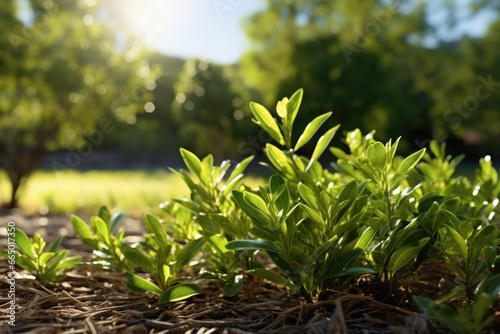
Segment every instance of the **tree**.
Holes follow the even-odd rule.
[[[400,143],[402,148],[410,149],[426,145],[440,130],[444,130],[450,123],[443,122],[448,109],[474,92],[478,76],[497,73],[495,62],[497,51],[494,42],[498,40],[498,30],[491,29],[487,36],[479,40],[465,39],[458,47],[460,40],[445,41],[443,36],[457,26],[458,12],[463,13],[464,3],[460,9],[452,2],[445,0],[432,2],[415,0],[403,1],[346,1],[267,0],[268,7],[248,18],[245,27],[252,46],[242,59],[242,74],[248,85],[260,91],[267,105],[283,96],[288,96],[299,87],[305,88],[303,104],[309,115],[295,122],[302,129],[309,117],[333,110],[332,122],[341,123],[346,131],[358,127],[365,132],[376,128],[378,138],[385,140],[403,135],[403,138],[420,140]],[[493,135],[497,118],[494,107],[497,100],[491,97],[481,105],[485,108],[482,113],[461,122],[462,128],[456,126],[452,133],[462,138],[467,131],[463,125],[479,126],[481,119],[489,119],[480,126]],[[500,7],[496,1],[470,0],[464,5],[471,8],[471,17],[487,10],[492,13]],[[433,9],[438,10],[448,19],[435,24],[428,16]],[[429,46],[434,40],[436,47]]]
[[[409,35],[426,30],[426,25],[422,23],[424,15],[423,9],[417,8],[410,13],[405,13],[394,5],[385,5],[380,1],[338,1],[332,2],[296,0],[268,1],[268,8],[250,18],[247,22],[247,33],[253,44],[243,59],[243,74],[250,86],[261,88],[267,101],[272,101],[281,96],[288,96],[298,87],[303,87],[305,91],[303,104],[306,111],[314,115],[303,114],[295,123],[304,128],[309,117],[333,110],[332,122],[342,123],[344,129],[350,130],[359,126],[364,132],[375,128],[379,137],[384,140],[401,135],[401,126],[408,132],[416,132],[426,121],[426,113],[422,111],[429,105],[414,86],[413,81],[407,74],[413,70],[407,63],[410,58],[401,57],[401,49],[405,55],[414,56],[420,52],[408,42]]]
[[[249,117],[250,112],[247,106],[253,92],[238,89],[238,80],[232,67],[225,67],[198,59],[193,59],[186,62],[179,78],[175,86],[176,98],[172,105],[172,111],[177,124],[182,145],[200,155],[212,153],[218,158],[243,154],[240,150],[244,146],[240,144],[245,140],[245,135],[251,133],[252,129],[242,125],[240,121],[245,117]]]
[[[140,59],[140,51],[132,45],[118,45],[114,35],[96,17],[97,8],[78,1],[60,3],[53,1],[31,1],[33,16],[32,22],[22,23],[19,19],[14,0],[0,4],[1,16],[9,19],[1,24],[10,22],[7,32],[8,44],[3,37],[0,46],[4,61],[0,63],[3,78],[0,82],[0,140],[3,160],[12,188],[10,198],[5,205],[12,208],[17,206],[22,185],[39,164],[47,150],[69,150],[65,164],[52,164],[55,169],[77,167],[82,159],[100,145],[104,136],[114,130],[116,121],[130,121],[136,113],[143,109],[144,101],[148,99],[148,87],[154,79],[147,61]]]

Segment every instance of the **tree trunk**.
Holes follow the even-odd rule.
[[[22,144],[22,133],[18,139],[13,131],[5,131],[4,142],[3,140],[4,150],[4,160],[5,168],[8,174],[11,185],[11,193],[10,198],[3,206],[10,209],[17,208],[24,183],[30,175],[39,165],[45,152],[45,148],[46,144],[54,134],[54,129],[40,131],[35,137],[37,140],[35,145],[31,147]]]
[[[22,188],[21,187],[22,182],[25,177],[24,176],[16,177],[13,178],[10,174],[9,177],[11,183],[11,187],[12,187],[10,199],[6,204],[5,206],[9,209],[13,209],[18,207],[19,202],[18,204],[19,199],[18,195],[20,192],[18,191]]]

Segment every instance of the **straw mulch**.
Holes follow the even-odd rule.
[[[217,333],[309,333],[313,334],[328,333],[447,333],[442,328],[427,320],[412,304],[410,294],[436,294],[437,283],[408,281],[398,287],[366,289],[370,284],[369,278],[358,280],[348,292],[329,291],[323,300],[311,302],[288,295],[286,290],[256,279],[248,278],[241,293],[237,297],[227,298],[223,296],[221,287],[215,284],[202,284],[203,293],[184,301],[163,305],[157,305],[155,296],[147,294],[138,294],[128,291],[125,286],[123,273],[84,266],[77,267],[76,271],[70,271],[65,279],[59,283],[42,285],[37,281],[29,279],[17,279],[16,284],[16,314],[15,327],[7,325],[9,300],[7,296],[9,286],[6,280],[7,265],[2,259],[0,269],[0,333],[90,333],[196,333],[200,334]],[[71,246],[72,254],[79,253],[88,259],[90,255],[89,250],[70,235],[64,243]],[[21,216],[16,216],[17,222],[29,234],[35,232],[36,217],[21,221]],[[59,226],[55,223],[47,224],[44,233],[49,239],[53,232],[49,229],[68,228],[68,219],[53,219],[64,226]],[[500,325],[499,319],[487,332],[494,333],[494,327]],[[13,220],[12,216],[0,220],[4,227],[6,219]]]

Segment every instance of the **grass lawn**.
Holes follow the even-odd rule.
[[[139,216],[146,212],[155,213],[160,203],[173,198],[184,197],[188,192],[187,188],[180,177],[172,173],[165,171],[89,171],[83,172],[71,170],[66,172],[40,171],[35,172],[29,179],[21,196],[20,205],[26,213],[59,214],[74,213],[88,213],[95,214],[101,205],[106,205],[111,211],[123,211],[130,215]],[[5,172],[0,170],[0,202],[6,202],[10,190],[10,186]]]

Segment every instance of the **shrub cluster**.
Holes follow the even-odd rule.
[[[393,284],[409,278],[418,279],[422,269],[431,264],[440,264],[456,277],[453,289],[438,300],[414,295],[413,300],[428,317],[441,323],[457,333],[477,333],[492,321],[491,305],[497,301],[500,292],[499,209],[500,181],[489,156],[481,159],[473,180],[455,174],[455,169],[463,157],[447,157],[444,144],[430,142],[430,153],[423,149],[405,157],[396,155],[399,139],[384,144],[374,139],[373,132],[364,136],[358,129],[345,134],[346,151],[329,145],[339,126],[328,129],[318,140],[310,157],[301,156],[300,151],[318,132],[331,113],[326,113],[313,119],[294,143],[294,122],[302,100],[302,89],[278,102],[275,117],[261,104],[250,103],[255,122],[276,141],[265,146],[264,153],[274,173],[263,185],[253,189],[245,184],[243,173],[254,157],[248,157],[232,168],[229,160],[215,166],[212,154],[201,159],[184,148],[179,151],[188,169],[175,171],[190,188],[190,197],[162,203],[163,217],[145,215],[144,222],[146,232],[144,242],[128,245],[122,229],[118,229],[121,215],[112,216],[104,206],[88,224],[76,216],[72,216],[72,225],[78,237],[94,251],[94,263],[126,272],[127,284],[132,291],[158,293],[160,304],[187,298],[200,292],[199,280],[221,282],[226,296],[237,296],[243,285],[245,275],[251,275],[287,288],[291,295],[303,296],[308,302],[324,298],[328,289],[345,290],[357,279],[369,276],[372,284]],[[18,229],[19,264],[42,280],[58,280],[67,268],[76,263],[74,259],[64,260],[66,253],[55,253],[55,245],[45,254],[38,235],[31,240]],[[328,169],[322,166],[318,159],[328,149],[337,159]],[[185,272],[198,273],[196,277],[182,276]]]

